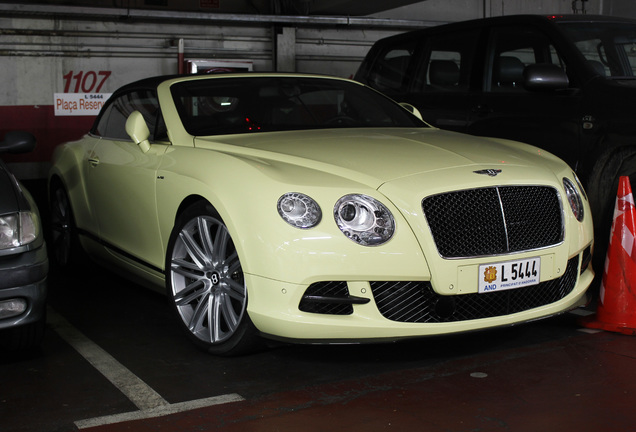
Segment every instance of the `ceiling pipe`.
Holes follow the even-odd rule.
[[[338,16],[305,16],[271,15],[227,14],[218,14],[194,12],[184,12],[115,8],[84,7],[49,5],[10,4],[0,3],[0,16],[7,15],[18,15],[39,16],[81,19],[102,19],[118,21],[126,20],[135,21],[189,22],[210,23],[230,23],[241,24],[324,27],[331,27],[336,26],[393,29],[413,29],[433,26],[447,23],[440,21],[429,21]]]

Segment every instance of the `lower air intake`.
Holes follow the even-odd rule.
[[[574,288],[577,280],[578,256],[569,260],[567,268],[562,277],[528,287],[484,294],[471,294],[442,296],[434,292],[430,282],[370,282],[374,298],[379,310],[384,317],[393,321],[415,323],[435,323],[474,320],[507,315],[532,309],[556,302],[567,296]]]

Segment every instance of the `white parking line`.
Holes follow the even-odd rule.
[[[174,404],[141,411],[113,415],[77,421],[76,420],[75,425],[79,430],[83,429],[100,426],[104,425],[136,420],[154,418],[176,413],[188,411],[194,409],[234,402],[242,401],[245,399],[237,394],[230,394]]]
[[[239,394],[231,394],[175,404],[170,404],[153,389],[104,350],[76,329],[63,317],[49,306],[47,312],[48,316],[47,321],[50,327],[57,333],[128,398],[133,403],[138,407],[140,411],[90,419],[74,422],[79,429],[132,420],[156,417],[213,405],[244,400]]]
[[[47,312],[49,325],[68,343],[125,395],[141,410],[149,409],[169,405],[161,396],[104,350],[76,329],[64,318],[49,307]]]

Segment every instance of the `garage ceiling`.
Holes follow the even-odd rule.
[[[280,15],[308,15],[364,16],[407,5],[422,2],[423,0],[326,0],[38,0],[26,0],[12,1],[0,0],[3,3],[14,3],[74,6],[118,8],[147,9],[177,11],[196,11],[212,13],[253,14]]]

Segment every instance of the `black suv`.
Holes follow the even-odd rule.
[[[629,176],[634,186],[636,179],[636,21],[600,16],[576,15],[572,16],[510,16],[468,21],[414,31],[382,39],[373,46],[354,78],[398,100],[414,105],[426,121],[437,127],[478,135],[512,139],[532,144],[555,154],[568,162],[584,184],[592,206],[596,229],[597,257],[602,257],[608,239],[619,176]]]

